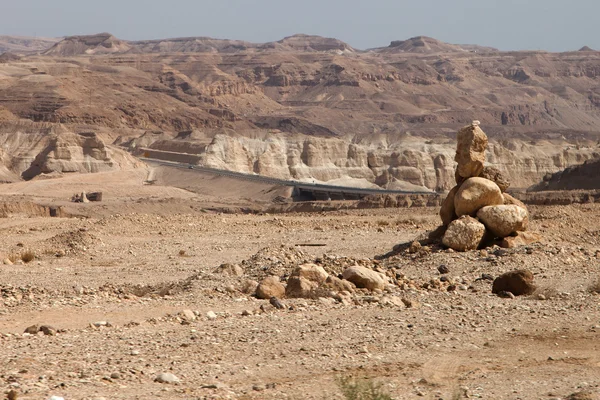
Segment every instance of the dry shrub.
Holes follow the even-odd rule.
[[[23,262],[28,263],[32,261],[36,258],[35,252],[32,250],[28,249],[21,253],[20,257]]]
[[[362,380],[355,379],[347,376],[338,377],[337,382],[339,388],[346,400],[392,400],[392,397],[386,393],[381,389],[381,385],[376,383],[370,379]]]

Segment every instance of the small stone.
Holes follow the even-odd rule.
[[[7,394],[7,400],[17,400],[18,398],[18,393],[14,390],[10,390]]]
[[[441,274],[448,274],[450,271],[449,267],[447,265],[443,264],[438,267],[438,272]]]
[[[161,373],[155,377],[154,381],[160,383],[172,384],[176,384],[180,382],[180,380],[178,377],[171,373]]]
[[[241,314],[243,316],[250,316],[254,314],[251,311],[247,310],[243,310]]]
[[[386,281],[383,275],[377,272],[362,266],[355,265],[344,270],[343,275],[342,273],[343,278],[355,284],[359,288],[365,288],[371,290],[379,289],[383,290],[386,285]]]
[[[196,320],[196,316],[192,310],[187,309],[182,311],[181,310],[180,316],[181,314],[181,317],[188,321],[194,321]]]
[[[24,333],[28,333],[29,334],[34,335],[38,333],[40,329],[38,325],[31,325],[25,329]]]
[[[212,311],[208,311],[206,315],[209,320],[213,320],[217,319],[217,317],[216,313]]]
[[[44,333],[44,335],[50,336],[54,336],[56,334],[57,330],[57,329],[51,326],[47,325],[44,325],[40,326],[39,330]]]
[[[508,292],[516,296],[525,295],[533,293],[535,289],[533,282],[533,275],[530,271],[524,270],[514,270],[501,275],[495,279],[492,286],[492,293],[500,295],[501,292]]]
[[[138,350],[133,350],[130,352],[130,356],[131,355],[135,356],[140,354],[140,351]]]
[[[112,326],[109,322],[105,321],[97,321],[92,324],[92,325],[97,328],[102,327],[110,327]]]
[[[120,379],[121,377],[120,373],[116,372],[112,372],[114,373],[111,373],[110,378],[113,379]]]
[[[54,396],[52,396],[47,400],[66,400],[62,397],[53,395]]]

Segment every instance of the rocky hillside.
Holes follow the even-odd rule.
[[[600,168],[600,158],[596,158],[579,165],[575,165],[553,174],[547,173],[541,182],[527,189],[532,192],[541,191],[574,190],[593,190],[600,189],[600,178],[599,174]]]
[[[7,57],[0,63],[0,121],[27,120],[61,125],[75,133],[94,132],[108,144],[116,140],[125,147],[135,143],[199,155],[209,166],[297,179],[365,181],[379,185],[416,185],[434,189],[449,189],[453,164],[453,137],[459,128],[478,119],[490,138],[490,163],[514,176],[515,186],[526,187],[541,180],[543,176],[596,157],[600,122],[600,53],[591,50],[563,53],[529,52],[503,52],[478,46],[450,45],[425,36],[394,42],[389,46],[362,52],[339,40],[299,34],[276,42],[259,44],[233,40],[190,38],[130,42],[105,34],[68,37],[39,56]]]

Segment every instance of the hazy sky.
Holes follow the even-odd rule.
[[[109,32],[120,38],[132,40],[192,36],[205,36],[261,42],[272,41],[297,33],[306,33],[338,38],[359,49],[386,46],[392,41],[420,35],[431,36],[450,43],[487,45],[505,50],[540,49],[555,51],[575,50],[585,45],[600,50],[600,0],[360,0],[88,0],[0,0],[0,34],[50,36],[60,36]]]

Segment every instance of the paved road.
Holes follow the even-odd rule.
[[[155,159],[140,157],[146,163],[177,168],[229,177],[281,186],[289,186],[301,191],[326,193],[330,193],[354,195],[378,195],[419,194],[433,194],[433,192],[374,189],[362,188],[339,186],[315,183],[309,183],[292,180],[284,180],[257,175],[247,174],[236,172],[205,167],[201,166]]]

